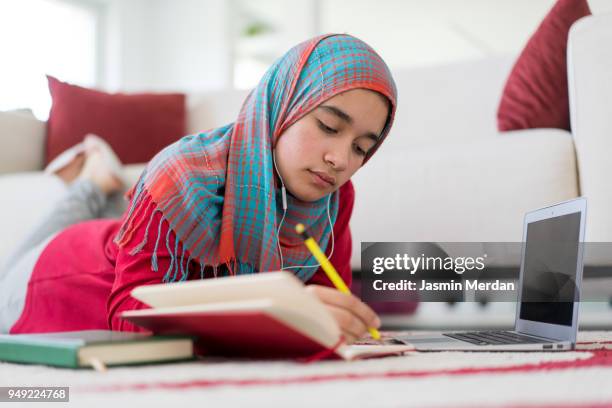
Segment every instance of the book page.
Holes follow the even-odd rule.
[[[337,354],[346,360],[352,360],[387,356],[400,355],[411,351],[415,351],[415,349],[412,345],[383,344],[377,345],[370,344],[366,345],[343,345],[337,349]]]
[[[280,295],[291,296],[304,292],[304,285],[298,278],[287,272],[265,272],[249,275],[235,276],[193,281],[167,283],[161,284],[141,286],[132,290],[131,295],[135,298],[152,307],[172,307],[261,298],[273,298]]]

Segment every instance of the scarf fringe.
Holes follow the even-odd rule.
[[[155,208],[152,213],[147,224],[145,231],[143,240],[129,252],[131,256],[140,252],[144,247],[148,241],[149,229],[151,225],[154,218],[155,213],[162,211],[156,208]],[[134,227],[134,229],[138,228],[144,221],[144,217],[140,217],[142,218]],[[155,204],[151,201],[147,207],[151,207]],[[161,220],[160,221],[160,229],[161,227]]]
[[[114,240],[115,243],[120,246],[124,246],[128,242],[131,237],[132,231],[130,227],[133,221],[135,215],[134,213],[136,209],[144,198],[143,192],[144,188],[144,184],[142,180],[142,177],[144,177],[144,173],[141,175],[141,180],[136,184],[134,194],[132,197],[131,203],[127,213],[127,215],[121,227]],[[129,230],[129,237],[128,235]]]
[[[151,231],[156,213],[162,212],[160,219],[157,225],[157,231],[154,248],[151,255],[151,270],[159,273],[158,254],[159,246],[162,239],[161,232],[163,222],[168,220],[160,208],[163,205],[169,205],[168,210],[175,206],[171,203],[178,197],[167,197],[161,201],[161,206],[155,203],[140,182],[135,188],[133,199],[122,225],[114,240],[117,245],[125,247],[132,239],[136,230],[146,223],[144,238],[130,250],[129,254],[133,256],[141,252],[149,241],[149,235]],[[251,264],[242,262],[234,258],[226,261],[208,265],[192,256],[175,235],[174,245],[171,244],[171,235],[172,229],[168,228],[165,238],[165,244],[167,251],[170,255],[170,264],[162,279],[163,283],[187,281],[190,272],[189,268],[194,260],[199,264],[200,274],[200,279],[206,279],[206,267],[212,274],[212,278],[220,278],[222,268],[230,276],[256,273],[255,267]],[[152,207],[153,210],[148,218],[143,215],[148,213]]]

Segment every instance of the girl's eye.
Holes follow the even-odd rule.
[[[317,120],[319,128],[325,132],[328,133],[333,134],[338,133],[338,130],[332,128],[324,124],[321,120]]]
[[[362,156],[366,156],[367,152],[360,147],[358,146],[360,145],[355,144],[354,147],[354,149],[358,155]]]

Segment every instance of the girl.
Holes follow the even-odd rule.
[[[350,285],[350,234],[348,225],[355,194],[349,178],[373,155],[390,130],[396,106],[396,88],[387,66],[368,45],[350,35],[323,35],[299,44],[274,63],[245,101],[235,122],[200,134],[185,137],[161,151],[148,165],[137,183],[127,194],[130,204],[121,221],[98,220],[75,224],[62,230],[43,247],[30,276],[22,310],[9,327],[11,333],[96,329],[137,331],[141,329],[119,318],[122,311],[147,307],[128,295],[131,290],[140,285],[280,270],[293,272],[329,308],[349,343],[361,337],[369,327],[379,327],[380,321],[374,312],[358,299],[335,290],[294,231],[295,224],[302,222],[326,251],[344,279]]]

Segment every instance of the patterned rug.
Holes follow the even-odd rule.
[[[308,364],[290,361],[266,361],[211,359],[175,364],[112,368],[103,373],[87,370],[70,370],[40,366],[0,363],[0,384],[18,386],[70,386],[70,406],[126,406],[130,404],[165,407],[170,403],[176,406],[223,407],[259,406],[322,407],[560,407],[612,407],[612,332],[580,332],[578,350],[567,352],[466,353],[462,352],[411,353],[403,356],[350,362],[324,361]]]

